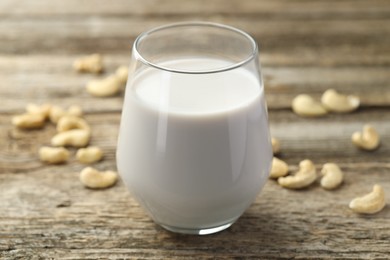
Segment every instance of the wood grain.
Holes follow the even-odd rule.
[[[390,189],[390,180],[383,177],[389,172],[389,164],[369,167],[342,167],[346,174],[346,180],[341,188],[332,192],[322,190],[317,184],[305,191],[290,191],[282,189],[274,181],[269,181],[256,201],[237,222],[228,230],[215,235],[203,237],[176,235],[163,230],[151,221],[127,192],[122,183],[107,191],[94,191],[83,188],[77,179],[77,171],[81,167],[48,167],[26,173],[0,175],[0,190],[8,190],[0,193],[1,204],[0,217],[2,224],[1,228],[0,253],[4,258],[31,257],[38,255],[45,258],[77,259],[120,258],[180,259],[186,257],[193,259],[230,258],[324,258],[335,257],[356,259],[361,258],[386,258],[389,253],[388,241],[390,237],[388,221],[390,214],[389,208],[374,216],[357,216],[348,210],[347,205],[352,198],[363,192],[368,192],[373,183],[380,183],[386,190]],[[105,162],[101,167],[108,167],[110,163]],[[39,187],[41,197],[35,191]]]
[[[104,53],[122,53],[130,48],[133,41],[141,32],[163,24],[178,22],[184,20],[176,17],[150,18],[145,21],[139,18],[115,17],[89,17],[63,18],[59,17],[47,18],[18,18],[3,18],[0,24],[0,39],[3,43],[0,47],[0,51],[11,53],[74,53],[79,54],[93,50]],[[317,49],[321,50],[329,48],[335,49],[362,46],[368,50],[375,48],[377,52],[383,53],[389,50],[390,37],[383,37],[389,34],[389,27],[380,25],[386,23],[386,19],[348,20],[333,20],[329,19],[308,21],[302,20],[268,20],[253,18],[249,19],[240,17],[234,18],[228,18],[213,16],[203,20],[224,23],[240,28],[250,33],[259,42],[261,47],[268,50],[293,49],[304,46],[308,49]],[[185,20],[197,20],[201,18],[187,16]]]
[[[342,18],[359,17],[362,15],[370,17],[381,17],[390,13],[390,8],[386,0],[373,0],[368,2],[364,0],[343,0],[321,1],[300,1],[278,0],[271,1],[263,0],[249,0],[245,1],[237,0],[202,0],[194,1],[184,4],[179,0],[146,0],[142,1],[132,0],[117,0],[112,3],[108,4],[103,0],[87,1],[69,0],[65,2],[59,1],[42,0],[33,2],[20,0],[2,0],[0,7],[0,14],[6,16],[18,16],[22,15],[39,16],[78,15],[138,15],[142,17],[154,16],[183,15],[195,14],[200,16],[207,15],[250,15],[261,16],[266,15],[265,19],[271,16],[275,16],[283,18],[290,18],[295,16],[299,16],[307,18],[316,17],[329,17],[338,16]]]
[[[390,204],[390,26],[390,3],[386,0],[333,0],[329,1],[287,0],[212,0],[184,1],[178,0],[54,1],[1,0],[0,6],[0,259],[299,259],[387,259],[390,255],[390,206],[373,216],[356,215],[347,208],[351,199],[369,192],[375,183],[381,184],[386,192],[386,200]],[[92,144],[100,146],[105,151],[105,159],[94,166],[100,169],[116,169],[115,153],[123,96],[102,99],[89,96],[84,89],[85,83],[98,76],[74,73],[71,66],[73,60],[83,55],[95,52],[103,54],[107,74],[113,72],[119,65],[129,65],[132,43],[139,33],[152,27],[182,20],[200,20],[226,23],[243,29],[252,34],[261,46],[260,56],[268,105],[271,134],[281,140],[282,148],[281,158],[289,163],[291,170],[295,171],[300,160],[307,158],[313,160],[318,171],[325,162],[337,162],[346,174],[345,183],[336,191],[325,191],[316,183],[302,192],[283,189],[270,179],[255,202],[231,228],[218,234],[207,236],[191,236],[172,234],[154,224],[120,182],[111,189],[96,191],[84,188],[78,180],[78,172],[84,167],[74,159],[75,150],[71,150],[72,158],[69,163],[58,166],[45,165],[38,160],[37,153],[40,146],[48,144],[56,129],[49,122],[43,130],[26,131],[15,129],[10,123],[12,115],[23,112],[25,104],[49,102],[64,106],[81,104],[86,113],[85,117],[92,127]],[[290,103],[296,94],[307,93],[317,98],[328,88],[359,95],[363,105],[352,114],[331,114],[322,118],[313,119],[301,118],[291,112]],[[351,134],[366,123],[372,123],[382,137],[380,149],[370,153],[355,148],[350,141]]]
[[[92,97],[85,92],[85,86],[88,81],[97,77],[93,75],[75,73],[72,69],[71,64],[78,56],[56,56],[55,61],[49,56],[35,56],[24,57],[22,56],[0,57],[0,75],[2,79],[0,83],[0,96],[5,97],[4,106],[0,107],[0,111],[7,113],[21,113],[28,102],[43,102],[48,99],[55,103],[61,102],[65,105],[70,105],[78,103],[81,97],[83,100],[83,106],[86,111],[120,111],[122,106],[122,98],[118,97],[103,99],[97,99]],[[319,98],[324,91],[329,88],[334,88],[347,93],[361,95],[362,107],[387,107],[390,103],[390,93],[389,89],[390,75],[387,67],[373,67],[361,66],[335,67],[277,66],[264,62],[262,71],[265,80],[266,96],[270,109],[289,109],[293,98],[300,93],[307,93]],[[120,65],[129,64],[130,54],[122,56],[104,56],[107,74],[112,73]],[[18,67],[17,72],[12,68]],[[11,89],[5,86],[13,86]]]

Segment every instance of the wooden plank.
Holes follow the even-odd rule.
[[[331,65],[333,63],[337,65],[347,65],[351,64],[366,65],[389,65],[389,52],[390,40],[380,36],[372,38],[354,37],[342,37],[332,40],[328,37],[309,38],[305,36],[282,37],[269,37],[254,35],[255,40],[260,43],[261,50],[278,54],[288,54],[283,58],[289,60],[289,55],[300,57],[310,55],[317,55],[324,60],[318,60],[319,64]],[[2,39],[3,45],[0,46],[0,53],[13,54],[35,55],[39,54],[58,55],[74,54],[83,55],[87,53],[95,52],[107,54],[121,54],[130,50],[135,38],[121,37],[96,37],[86,38],[81,37],[61,38],[56,38],[44,40],[41,38],[34,38]],[[348,57],[344,61],[342,58],[343,53],[347,53]],[[307,58],[302,58],[303,64]],[[329,56],[327,54],[333,51]]]
[[[385,113],[389,109],[383,110],[370,109],[361,111],[348,115],[331,115],[327,117],[315,119],[307,119],[296,116],[290,111],[278,110],[269,112],[271,131],[272,135],[282,141],[282,158],[288,162],[296,164],[305,158],[309,158],[318,163],[333,161],[343,163],[369,163],[373,161],[387,163],[390,155],[390,123],[390,113]],[[50,139],[55,133],[55,127],[49,123],[44,130],[26,131],[15,129],[10,123],[12,115],[0,115],[0,144],[3,148],[0,152],[0,172],[23,172],[45,169],[37,157],[37,150],[43,145],[50,145]],[[105,150],[107,160],[114,164],[116,144],[120,119],[120,113],[89,113],[86,117],[93,130],[92,143],[101,147]],[[382,146],[376,151],[371,153],[360,150],[353,146],[350,140],[352,133],[361,130],[364,123],[370,123],[376,127],[382,139]],[[78,168],[81,166],[72,158],[72,165]]]
[[[374,216],[360,216],[353,213],[348,209],[348,204],[351,199],[370,190],[374,183],[381,183],[385,190],[390,190],[389,164],[364,167],[349,164],[343,166],[346,176],[344,185],[335,191],[325,191],[316,184],[304,191],[293,191],[282,189],[273,181],[269,181],[256,201],[230,229],[215,235],[198,237],[172,234],[155,225],[128,193],[122,182],[118,183],[114,188],[103,191],[95,191],[83,188],[78,179],[77,171],[80,167],[70,166],[46,167],[38,171],[16,174],[0,174],[0,253],[0,257],[13,259],[34,257],[71,259],[116,258],[181,259],[186,256],[190,259],[237,258],[327,258],[331,257],[361,259],[386,258],[390,252],[388,245],[390,230],[388,223],[390,212],[389,207]],[[111,163],[106,163],[100,167],[109,167]]]
[[[181,15],[185,16],[193,14],[202,15],[218,14],[221,15],[253,15],[265,17],[265,19],[276,16],[281,18],[290,17],[348,17],[353,16],[376,17],[387,17],[390,12],[390,7],[387,0],[373,0],[369,1],[359,0],[319,1],[300,1],[278,0],[269,1],[263,0],[248,0],[244,1],[236,0],[207,0],[189,1],[185,3],[179,0],[145,0],[141,1],[133,0],[119,0],[108,2],[103,0],[87,1],[72,0],[64,1],[52,1],[48,0],[34,1],[8,0],[4,0],[0,2],[0,15],[7,16],[15,15],[42,16],[75,15],[137,15],[145,17],[157,15],[163,16],[172,15]]]
[[[299,94],[306,93],[311,95],[319,100],[323,92],[330,88],[341,90],[345,93],[354,94],[358,95],[361,99],[361,103],[363,107],[378,106],[388,106],[390,99],[390,87],[387,80],[383,79],[388,72],[388,68],[371,68],[369,67],[343,68],[268,68],[264,67],[264,72],[267,100],[270,108],[289,108],[293,98]]]
[[[0,24],[0,39],[3,43],[0,47],[0,52],[7,53],[57,53],[61,54],[68,53],[81,53],[91,51],[116,53],[128,50],[137,35],[148,29],[164,24],[181,21],[177,18],[153,18],[146,20],[140,18],[124,17],[107,17],[73,18],[68,19],[55,17],[38,19],[22,18],[4,18]],[[226,23],[251,33],[265,50],[293,50],[304,47],[310,50],[315,49],[319,50],[328,49],[363,47],[368,51],[375,49],[381,55],[389,52],[390,40],[390,31],[387,19],[339,21],[340,20],[318,20],[309,22],[305,20],[297,21],[264,20],[240,18],[229,19],[221,17],[210,17],[210,21]],[[189,19],[196,19],[196,17],[189,17]]]
[[[297,163],[304,158],[308,158],[313,160],[318,163],[335,162],[343,163],[356,162],[354,163],[364,162],[368,163],[373,162],[387,162],[390,154],[390,116],[389,109],[369,109],[371,110],[359,111],[350,115],[333,114],[323,118],[310,119],[302,118],[289,111],[269,111],[270,127],[272,135],[280,140],[282,145],[282,153],[280,156],[290,162]],[[382,138],[382,145],[378,150],[372,153],[357,149],[351,142],[351,136],[356,131],[361,131],[363,125],[369,123],[376,127]]]
[[[84,86],[90,80],[98,76],[74,73],[71,65],[76,56],[58,56],[54,59],[50,56],[37,56],[12,56],[0,57],[0,94],[3,104],[0,108],[0,112],[7,113],[20,113],[28,102],[50,102],[67,106],[78,103],[81,98],[85,110],[90,112],[95,111],[120,111],[122,106],[122,97],[104,98],[95,98],[86,93]],[[328,88],[333,88],[341,90],[345,93],[358,94],[361,98],[363,107],[388,107],[390,103],[390,91],[389,87],[390,75],[387,67],[275,67],[271,66],[264,62],[263,71],[265,82],[267,102],[270,109],[289,109],[292,99],[297,95],[303,93],[311,94],[317,98]],[[130,53],[122,56],[105,55],[105,62],[107,69],[107,73],[111,73],[120,65],[129,63]],[[271,56],[267,57],[272,60]]]
[[[125,37],[134,38],[142,32],[157,26],[168,23],[179,22],[181,19],[173,18],[152,18],[147,20],[137,17],[93,17],[59,18],[55,17],[41,18],[4,18],[0,24],[1,36],[7,39],[18,38],[29,38],[40,37],[44,39],[50,36],[50,38],[93,37]],[[272,37],[293,36],[312,36],[310,38],[314,38],[320,35],[338,37],[346,36],[375,37],[381,35],[383,39],[390,38],[385,34],[390,32],[390,26],[382,26],[387,24],[390,19],[366,19],[348,20],[326,19],[310,21],[304,20],[262,20],[255,17],[234,18],[213,17],[209,20],[226,23],[244,30],[255,35]],[[192,20],[193,16],[188,19]]]
[[[275,49],[261,48],[260,55],[261,64],[275,66],[306,66],[335,67],[340,67],[371,66],[375,67],[382,66],[390,66],[390,52],[387,47],[383,46],[370,47],[364,46],[348,46],[346,45],[335,48],[326,46],[316,47],[302,45],[289,49]]]
[[[262,56],[268,59],[269,63],[281,65],[292,65],[309,66],[313,65],[324,66],[390,66],[390,57],[389,44],[380,42],[376,43],[376,39],[372,39],[370,43],[366,40],[364,44],[358,43],[360,38],[351,40],[352,44],[344,42],[335,43],[334,45],[318,44],[319,43],[306,44],[302,43],[302,39],[298,39],[289,46],[280,39],[273,38],[273,39],[262,38],[260,39]],[[99,37],[98,39],[94,38],[84,39],[77,38],[56,40],[43,41],[39,39],[20,41],[3,39],[4,45],[0,45],[0,53],[5,53],[9,55],[84,55],[90,53],[101,53],[109,55],[127,55],[130,51],[133,43],[132,39],[126,38],[105,38]],[[272,59],[268,56],[272,54]],[[62,45],[65,40],[66,44]],[[289,40],[283,40],[285,42]]]
[[[378,46],[368,49],[363,46],[341,46],[335,49],[331,47],[324,46],[320,48],[316,48],[303,45],[299,47],[288,49],[275,49],[261,48],[260,53],[260,61],[263,66],[270,66],[274,67],[278,66],[333,67],[342,67],[371,66],[375,67],[384,66],[390,66],[390,51],[388,46]],[[73,54],[55,54],[55,59],[53,58],[52,54],[47,54],[32,52],[28,55],[21,54],[13,55],[10,52],[5,55],[0,55],[0,64],[1,68],[0,73],[15,70],[11,67],[16,65],[16,69],[22,69],[26,72],[29,70],[36,70],[37,66],[41,67],[48,72],[57,69],[57,65],[53,68],[53,60],[62,60],[67,57],[74,59],[81,56],[95,52],[104,54],[106,63],[112,67],[129,63],[130,59],[131,43],[127,42],[120,48],[116,48],[115,50],[101,49],[94,46],[89,49],[84,50],[80,49],[74,50]],[[29,67],[27,68],[27,62]]]

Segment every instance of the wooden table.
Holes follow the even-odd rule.
[[[94,259],[99,258],[122,259],[126,258],[145,259],[218,259],[222,258],[255,259],[290,258],[390,259],[390,205],[378,214],[369,216],[357,215],[349,210],[348,203],[352,198],[369,192],[375,183],[381,184],[387,192],[387,202],[390,202],[390,2],[386,0],[293,1],[285,0],[237,0],[163,1],[151,0],[81,1],[77,0],[57,1],[47,0],[31,1],[1,0],[0,8],[0,259]],[[104,160],[96,165],[99,169],[115,169],[115,150],[123,96],[101,99],[92,97],[85,92],[84,86],[94,75],[74,73],[71,65],[75,58],[94,52],[103,53],[108,74],[129,62],[132,42],[139,33],[155,26],[185,20],[200,20],[224,23],[246,30],[259,40],[272,135],[282,141],[282,156],[295,170],[300,160],[308,158],[314,161],[318,171],[325,162],[337,162],[345,172],[345,184],[335,191],[325,191],[317,184],[301,191],[285,190],[270,180],[255,202],[231,228],[218,234],[207,236],[192,236],[172,234],[155,225],[128,193],[122,182],[110,189],[99,191],[84,188],[78,179],[78,172],[84,167],[73,159],[64,166],[47,166],[37,159],[37,149],[47,143],[55,132],[54,126],[48,124],[43,130],[23,131],[14,128],[10,123],[12,116],[23,111],[26,104],[48,102],[64,106],[81,104],[86,113],[85,117],[93,129],[92,144],[102,147],[106,155]],[[296,116],[290,109],[290,102],[296,94],[305,93],[318,97],[328,88],[360,95],[362,103],[361,108],[352,114],[333,114],[317,119],[307,119]],[[368,122],[374,125],[382,136],[382,145],[376,152],[366,152],[356,149],[350,141],[351,134]]]

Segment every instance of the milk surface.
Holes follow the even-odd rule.
[[[173,73],[148,67],[128,82],[121,123],[117,154],[118,169],[122,178],[133,194],[157,223],[167,226],[193,229],[214,227],[231,222],[238,218],[253,201],[267,179],[272,156],[263,90],[255,76],[243,68],[208,74],[193,74]],[[222,60],[193,58],[162,64],[168,67],[195,71],[207,67],[218,68],[228,66],[227,62]]]

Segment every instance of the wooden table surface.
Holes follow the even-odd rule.
[[[378,214],[367,216],[358,215],[350,211],[348,204],[351,199],[369,192],[376,182],[385,188],[388,204],[390,199],[390,2],[386,0],[291,1],[287,0],[209,0],[191,1],[169,0],[63,1],[41,0],[34,1],[0,0],[0,259],[126,259],[218,259],[222,258],[255,259],[290,258],[390,259],[390,205]],[[282,141],[282,157],[295,170],[300,160],[308,158],[314,161],[318,171],[325,162],[337,162],[345,172],[345,183],[336,191],[325,191],[317,184],[299,192],[280,188],[275,181],[269,181],[255,202],[231,228],[218,234],[207,236],[177,235],[164,230],[153,223],[127,191],[122,182],[110,189],[97,191],[84,188],[78,179],[78,173],[84,166],[72,159],[67,165],[49,166],[38,161],[37,151],[41,145],[47,145],[56,128],[49,124],[42,130],[26,131],[15,129],[10,122],[12,115],[23,112],[25,105],[30,102],[40,103],[47,102],[64,106],[80,104],[86,112],[85,118],[93,128],[92,144],[102,147],[106,155],[104,160],[95,166],[100,169],[115,169],[115,152],[123,95],[110,98],[94,98],[86,93],[84,86],[95,75],[74,73],[71,63],[78,57],[95,52],[103,54],[107,73],[111,73],[120,65],[127,65],[130,59],[131,45],[138,34],[155,26],[185,20],[199,20],[225,23],[246,30],[257,39],[261,47],[260,59],[263,69],[272,135]],[[363,105],[353,114],[333,114],[317,119],[307,119],[296,116],[290,109],[291,98],[303,92],[318,97],[328,88],[359,95]],[[366,152],[356,149],[350,141],[351,134],[366,123],[374,125],[382,137],[382,144],[376,152]]]

